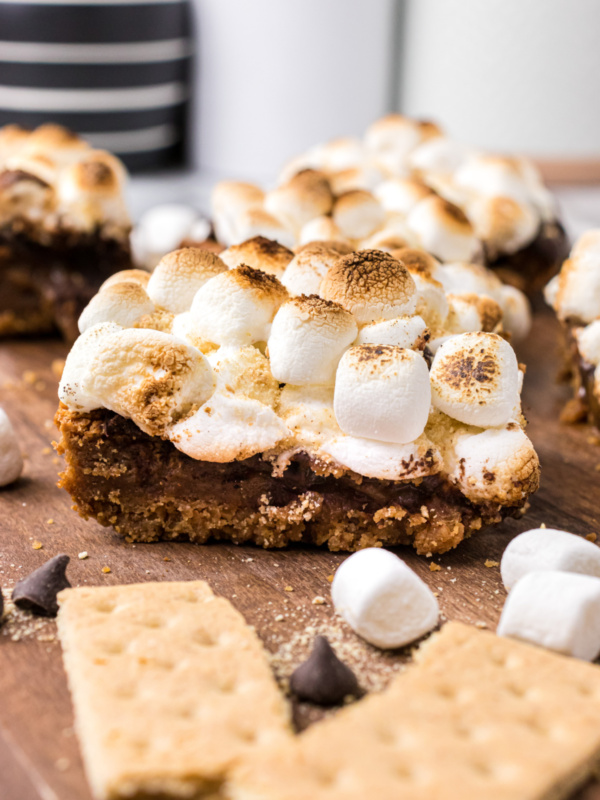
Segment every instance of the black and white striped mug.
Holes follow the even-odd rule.
[[[192,45],[191,8],[187,0],[0,0],[0,125],[15,123],[30,128],[49,121],[60,123],[81,134],[95,145],[118,154],[132,170],[160,168],[183,163],[186,152],[186,131]]]

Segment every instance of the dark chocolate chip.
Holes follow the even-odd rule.
[[[68,555],[61,554],[54,557],[25,578],[16,584],[12,593],[12,599],[19,608],[32,611],[35,615],[55,617],[58,611],[57,594],[62,590],[71,586],[66,576],[66,568],[70,560]]]
[[[357,680],[352,670],[339,659],[324,636],[317,636],[314,643],[312,652],[308,659],[295,670],[290,679],[290,689],[299,699],[325,706],[338,705],[349,695],[357,696],[361,693]]]

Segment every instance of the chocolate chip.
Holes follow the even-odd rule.
[[[57,595],[62,589],[69,588],[70,584],[66,576],[66,568],[70,560],[68,555],[61,554],[54,557],[25,578],[16,584],[12,593],[12,599],[19,608],[32,611],[35,615],[55,617],[58,611]]]
[[[295,670],[290,679],[290,689],[299,699],[325,706],[338,705],[349,695],[359,696],[360,692],[358,682],[352,670],[339,659],[324,636],[316,636],[312,652],[308,659]]]

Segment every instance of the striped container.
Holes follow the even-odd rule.
[[[50,0],[0,0],[0,125],[15,123],[31,128],[48,121],[60,123],[81,134],[95,145],[118,154],[132,170],[154,169],[183,164],[186,152],[185,138],[192,43],[191,13],[188,0],[64,0],[60,4]]]

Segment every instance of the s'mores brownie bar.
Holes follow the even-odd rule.
[[[82,310],[105,279],[115,272],[131,266],[129,243],[130,224],[123,195],[126,173],[122,163],[110,153],[94,149],[76,135],[59,126],[47,124],[29,132],[14,125],[0,129],[0,336],[45,333],[58,329],[68,341],[77,337],[77,320]]]
[[[545,292],[546,299],[556,312],[566,334],[574,396],[565,409],[563,416],[565,421],[587,421],[600,429],[600,229],[585,232],[575,244],[568,259],[564,263],[560,272],[547,286]]]
[[[534,165],[525,158],[511,158],[479,152],[450,139],[435,125],[392,114],[372,124],[363,139],[343,138],[315,146],[283,167],[278,186],[267,192],[246,183],[226,181],[216,186],[213,196],[213,217],[218,240],[228,246],[260,234],[274,239],[291,248],[316,239],[346,241],[356,249],[375,248],[390,250],[399,246],[397,241],[425,249],[444,263],[477,262],[488,264],[504,281],[531,295],[540,290],[556,272],[567,253],[566,235],[557,217],[555,203]]]
[[[406,248],[393,255],[376,249],[344,253],[344,245],[318,242],[295,255],[281,246],[253,241],[226,250],[222,257],[189,247],[165,256],[144,287],[129,271],[117,276],[94,297],[80,318],[81,333],[67,360],[59,392],[61,402],[57,418],[66,465],[60,484],[70,492],[81,515],[111,526],[132,541],[184,538],[205,543],[211,537],[278,548],[294,540],[328,545],[332,550],[352,550],[369,545],[411,543],[422,553],[446,551],[482,527],[522,513],[538,483],[538,458],[524,431],[519,399],[523,375],[512,348],[502,334],[502,309],[493,297],[445,292],[448,269],[424,252]]]

